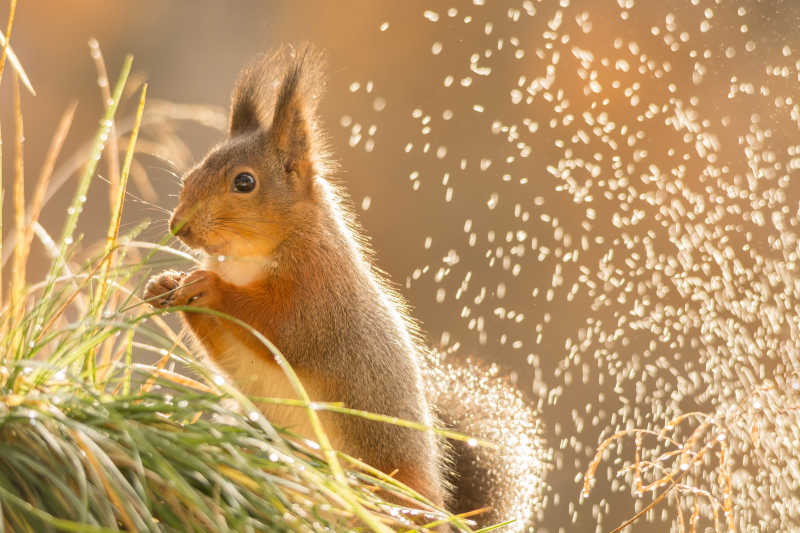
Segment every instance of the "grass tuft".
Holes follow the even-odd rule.
[[[64,165],[83,164],[60,237],[56,240],[38,221],[51,192],[65,183],[56,165],[76,107],[67,109],[56,128],[30,206],[24,204],[22,157],[22,108],[18,84],[15,80],[15,238],[4,239],[13,249],[11,292],[0,300],[0,531],[154,531],[227,532],[349,530],[383,531],[433,529],[449,522],[455,530],[468,531],[469,516],[453,516],[387,475],[332,449],[317,414],[321,408],[428,431],[435,430],[400,420],[312,402],[283,356],[257,331],[252,332],[272,350],[296,390],[314,428],[318,444],[306,441],[268,423],[256,406],[195,357],[178,330],[138,298],[142,283],[165,253],[185,259],[187,254],[165,247],[169,234],[160,245],[136,241],[144,226],[120,233],[123,208],[140,133],[167,117],[185,118],[194,114],[189,106],[145,105],[147,85],[143,85],[133,120],[115,120],[133,61],[127,57],[93,141],[78,159],[71,157]],[[129,134],[104,241],[98,246],[82,243],[77,228],[86,197],[107,146],[117,146],[122,134]],[[33,239],[42,244],[51,261],[45,278],[29,284],[25,271]],[[206,109],[197,118],[210,124],[218,117]],[[95,256],[84,257],[86,249],[100,250]],[[254,401],[279,402],[287,400],[263,398]]]

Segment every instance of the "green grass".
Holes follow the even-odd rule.
[[[331,449],[317,415],[318,410],[348,411],[338,404],[312,404],[286,361],[264,338],[296,388],[300,400],[259,399],[305,406],[322,448],[272,426],[251,401],[212,373],[187,347],[182,334],[138,298],[142,282],[158,264],[153,254],[182,255],[163,244],[138,250],[136,238],[144,226],[120,235],[120,221],[140,125],[147,123],[146,85],[141,88],[134,120],[115,121],[133,59],[126,59],[80,173],[60,237],[54,238],[38,222],[60,147],[69,128],[74,106],[61,118],[30,205],[25,204],[21,143],[15,142],[14,237],[2,245],[13,246],[11,288],[2,301],[0,320],[0,531],[27,532],[64,531],[208,531],[411,530],[450,521],[457,530],[470,530],[463,520],[435,507],[392,478]],[[107,140],[114,130],[127,147],[121,167],[108,174],[120,177],[112,186],[109,227],[96,255],[81,259],[87,248],[78,232],[82,211],[105,207],[84,205],[102,155],[117,165],[119,157],[108,158]],[[45,279],[28,282],[26,267],[34,236],[51,256]],[[19,76],[15,75],[17,141],[23,126],[19,94]],[[416,424],[349,410],[351,414],[403,425]],[[154,363],[137,362],[145,355],[156,356]],[[177,362],[190,372],[179,373],[171,369]]]

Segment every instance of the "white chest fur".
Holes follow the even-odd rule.
[[[210,256],[205,259],[205,268],[214,272],[227,282],[234,285],[241,286],[249,285],[255,281],[264,277],[275,264],[270,258],[256,257],[243,257],[239,258],[222,256]]]

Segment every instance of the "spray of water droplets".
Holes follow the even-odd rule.
[[[610,530],[631,519],[655,528],[784,531],[800,528],[800,361],[799,192],[796,177],[800,168],[800,40],[795,29],[800,3],[700,0],[682,2],[525,1],[501,7],[480,3],[448,8],[433,6],[419,13],[418,25],[437,25],[432,38],[419,49],[419,60],[438,72],[418,104],[407,110],[415,132],[406,139],[386,137],[380,155],[399,161],[398,176],[417,194],[440,199],[441,224],[420,236],[429,261],[410,272],[405,287],[417,297],[434,299],[442,313],[425,327],[443,350],[471,350],[490,358],[497,353],[518,370],[518,380],[538,397],[547,439],[556,451],[538,523],[543,531]]]

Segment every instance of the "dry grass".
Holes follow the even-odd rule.
[[[291,380],[312,423],[319,444],[309,443],[271,425],[254,405],[193,357],[179,332],[138,298],[140,283],[156,265],[155,253],[186,256],[161,244],[143,245],[136,240],[142,225],[126,233],[120,231],[127,186],[139,140],[151,148],[157,144],[145,135],[165,136],[157,127],[171,117],[195,116],[209,124],[219,119],[213,110],[147,103],[143,85],[133,117],[116,120],[133,60],[126,58],[94,140],[76,155],[57,165],[76,107],[68,107],[56,128],[30,204],[24,202],[22,155],[22,107],[15,77],[15,127],[14,235],[3,244],[13,251],[13,275],[10,294],[0,301],[0,345],[0,528],[9,531],[272,531],[363,529],[382,531],[433,528],[449,521],[457,530],[470,530],[465,520],[436,507],[396,480],[332,449],[318,417],[318,409],[345,410],[339,405],[312,404],[290,366],[269,341],[252,331],[271,350]],[[98,253],[79,260],[79,221],[87,193],[104,153],[117,182],[111,179],[111,217]],[[72,199],[60,237],[54,237],[38,221],[47,200],[79,170]],[[30,284],[25,274],[33,239],[37,238],[52,260],[47,277]],[[431,430],[403,420],[347,411],[352,415]],[[160,356],[154,364],[136,363],[136,356],[150,352]],[[102,80],[105,68],[98,48],[93,53]],[[191,369],[193,378],[175,370],[176,362]],[[114,155],[126,143],[120,169]],[[180,141],[165,144],[180,149]]]

